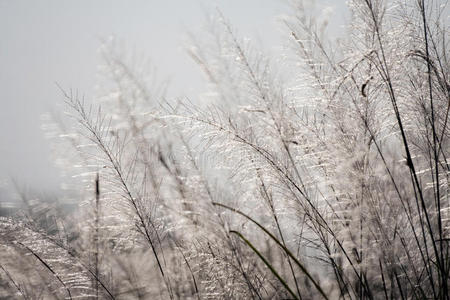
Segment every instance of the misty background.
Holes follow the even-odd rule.
[[[239,28],[238,35],[249,37],[257,43],[265,47],[265,51],[277,52],[283,46],[280,31],[281,25],[276,19],[290,10],[286,0],[249,0],[183,1],[179,0],[157,1],[113,1],[101,0],[63,1],[53,0],[31,1],[18,0],[12,1],[0,0],[0,176],[0,197],[12,189],[10,184],[14,179],[19,186],[42,192],[58,193],[60,182],[59,171],[54,165],[49,143],[44,136],[42,116],[47,112],[62,113],[63,97],[56,83],[63,88],[76,90],[88,99],[92,98],[98,72],[96,67],[102,62],[98,50],[103,40],[112,36],[132,50],[149,58],[156,71],[156,77],[161,80],[169,79],[169,96],[178,97],[185,95],[192,98],[202,92],[202,73],[186,53],[186,35],[190,32],[198,35],[201,41],[201,29],[209,12],[219,9],[235,28]],[[319,4],[333,14],[330,31],[335,34],[341,30],[341,26],[346,15],[345,1],[322,0]]]

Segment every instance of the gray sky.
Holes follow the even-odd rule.
[[[96,70],[100,60],[97,50],[101,44],[100,39],[113,35],[132,49],[145,54],[157,69],[157,76],[162,79],[169,77],[171,91],[176,94],[193,93],[201,89],[201,73],[183,49],[183,38],[187,31],[197,32],[204,23],[206,10],[218,7],[238,30],[240,35],[248,36],[267,45],[280,46],[279,27],[275,20],[278,15],[288,13],[288,7],[283,0],[222,0],[210,1],[190,0],[136,0],[128,1],[94,0],[28,0],[0,0],[0,185],[14,178],[23,185],[43,190],[54,190],[58,184],[58,171],[53,165],[49,147],[41,129],[41,114],[56,110],[62,98],[54,82],[58,82],[62,87],[76,89],[88,98],[92,97],[92,91],[95,84]],[[340,13],[343,9],[343,0],[338,2]]]

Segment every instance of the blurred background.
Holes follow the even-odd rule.
[[[146,56],[155,68],[157,79],[169,81],[169,97],[188,96],[193,99],[202,89],[202,74],[186,53],[186,37],[188,33],[198,34],[201,40],[201,29],[209,12],[219,9],[235,28],[239,28],[238,35],[249,37],[268,51],[281,51],[281,25],[277,18],[289,11],[288,1],[274,0],[227,0],[205,1],[195,0],[139,1],[82,0],[72,1],[49,0],[33,1],[16,0],[12,1],[0,0],[0,195],[0,202],[11,201],[14,189],[13,181],[19,188],[58,196],[60,186],[59,171],[54,165],[49,143],[44,136],[42,115],[49,112],[61,115],[63,106],[63,97],[56,83],[66,90],[72,89],[87,99],[92,98],[98,72],[96,67],[102,62],[98,50],[103,40],[113,36],[130,49]],[[332,23],[341,25],[345,17],[345,1],[322,0],[319,4],[329,12],[333,12]],[[330,26],[332,32],[336,33],[341,30],[339,26]]]

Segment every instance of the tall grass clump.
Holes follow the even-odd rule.
[[[196,100],[172,100],[165,96],[166,86],[148,76],[146,63],[134,60],[113,43],[106,43],[103,50],[105,82],[93,104],[88,104],[76,93],[61,89],[70,117],[50,128],[60,138],[61,160],[69,174],[77,174],[81,180],[70,187],[81,191],[80,208],[71,220],[52,214],[53,230],[30,218],[1,218],[1,283],[12,295],[29,299],[38,294],[45,298],[189,299],[449,299],[450,272],[449,131],[450,89],[449,78],[447,8],[445,1],[405,1],[353,0],[348,3],[351,18],[341,39],[329,39],[326,32],[327,19],[313,15],[314,5],[307,1],[292,1],[292,14],[282,19],[287,46],[282,56],[272,59],[239,35],[219,12],[212,15],[203,39],[193,38],[188,52],[205,74],[207,91]]]

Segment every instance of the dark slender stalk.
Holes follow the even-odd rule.
[[[192,278],[196,294],[198,300],[200,300],[200,294],[198,288],[196,279],[192,269],[189,262],[186,257],[181,248],[175,240],[172,240],[175,242],[176,246],[183,258],[187,266]]]
[[[71,292],[69,288],[64,282],[58,274],[54,271],[52,267],[45,262],[37,253],[27,246],[23,244],[20,242],[17,243],[20,245],[30,252],[34,257],[38,259],[39,263],[40,261],[44,267],[58,280],[65,289],[66,290],[70,300],[72,297]]]
[[[99,207],[100,192],[99,183],[99,174],[97,173],[95,181],[95,255],[95,277],[99,279],[99,212],[100,214]],[[99,285],[97,279],[95,282],[96,297],[98,300],[99,296]]]
[[[242,234],[236,231],[232,230],[231,229],[230,233],[236,234],[259,256],[264,263],[277,278],[280,282],[293,297],[295,299],[299,299],[298,297],[291,289],[285,281],[265,258]]]
[[[243,216],[252,222],[265,232],[266,234],[282,248],[289,257],[291,257],[296,264],[302,271],[311,281],[316,288],[325,299],[329,299],[328,298],[325,293],[320,286],[308,271],[288,249],[272,234],[263,226],[255,220],[249,216],[238,210],[223,204],[214,202],[213,205],[225,208],[239,214]]]
[[[441,210],[440,188],[439,171],[439,156],[437,138],[437,133],[435,119],[435,115],[433,99],[432,78],[431,61],[429,52],[428,35],[426,15],[425,1],[421,0],[420,10],[422,16],[426,58],[427,64],[428,85],[431,114],[431,123],[433,138],[433,146],[432,146],[434,158],[435,179],[434,188],[437,205],[438,223],[439,238],[440,254],[437,258],[439,262],[441,276],[441,286],[443,290],[444,298],[449,299],[447,280],[447,273],[445,269],[445,264],[443,250],[443,234]]]
[[[4,266],[0,264],[0,267],[4,272],[8,278],[13,284],[14,286],[24,299],[28,299],[24,292],[18,283],[16,283],[16,282],[11,275]]]

